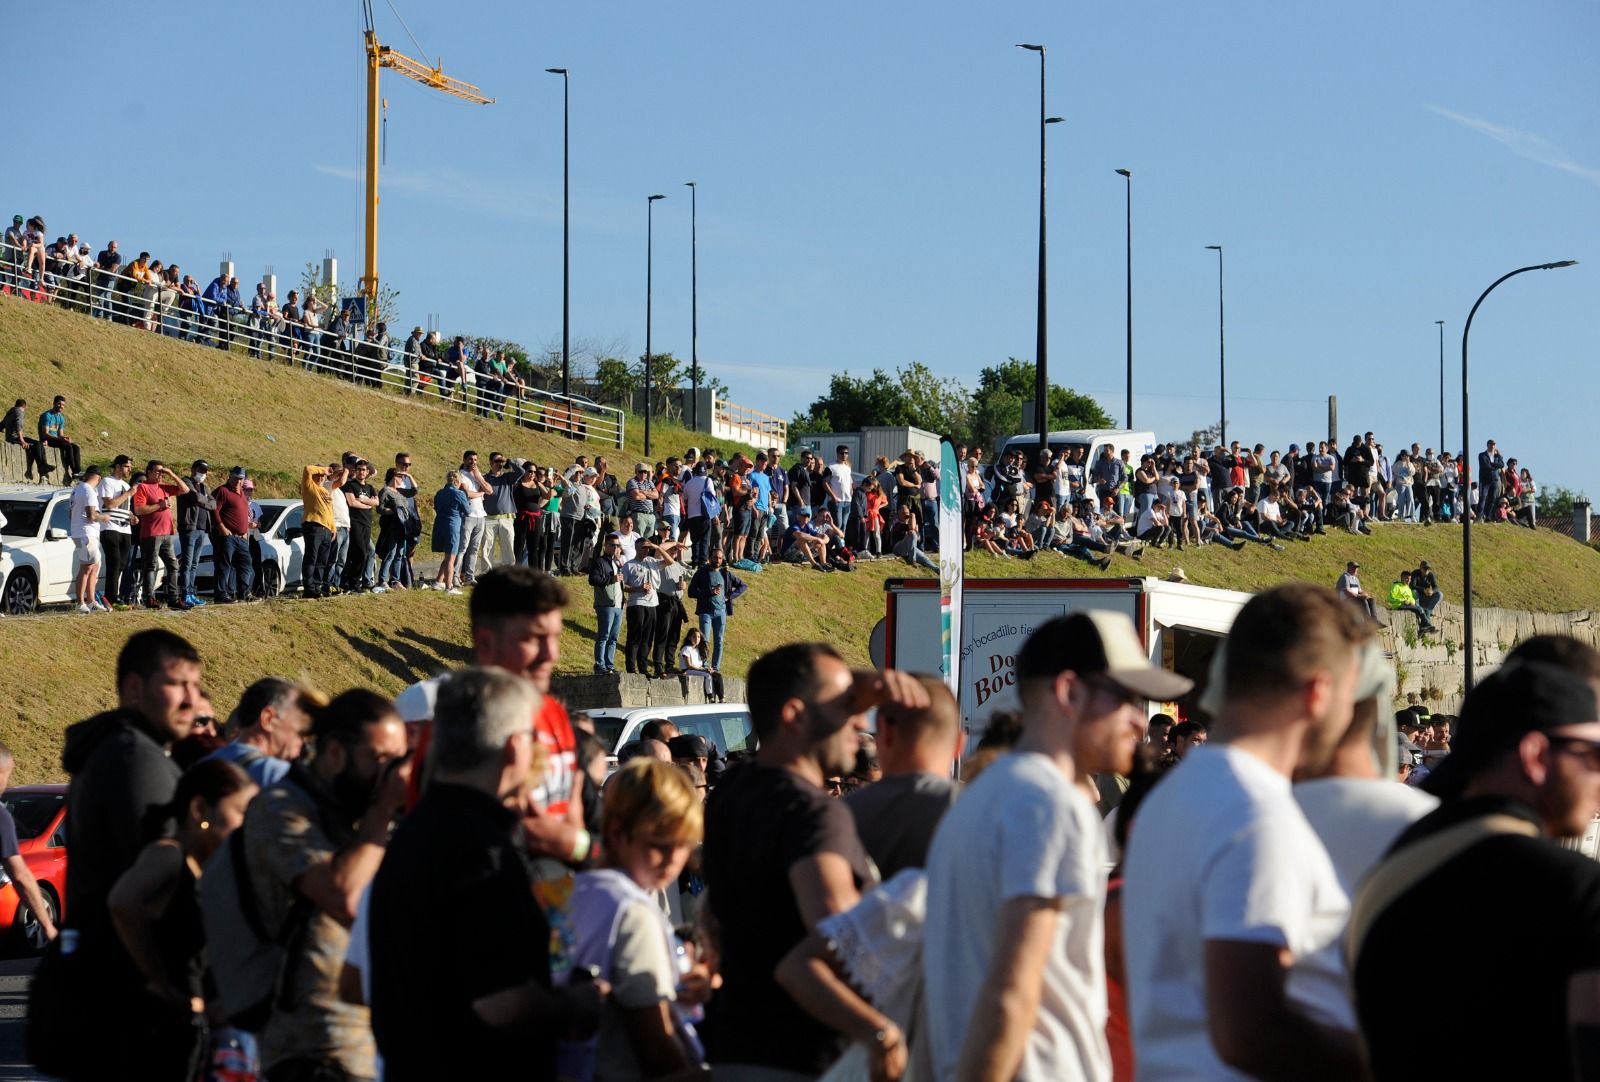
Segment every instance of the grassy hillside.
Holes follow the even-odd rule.
[[[218,473],[238,463],[250,469],[264,495],[297,495],[300,470],[308,463],[326,463],[348,449],[368,457],[383,472],[398,451],[410,451],[425,504],[467,447],[486,455],[493,450],[551,465],[568,465],[577,453],[608,456],[617,475],[626,479],[643,450],[641,419],[628,417],[625,450],[597,443],[585,444],[478,417],[451,406],[429,405],[274,363],[251,359],[242,350],[226,353],[0,295],[0,395],[7,409],[17,397],[28,399],[30,423],[57,393],[68,396],[69,434],[83,446],[83,460],[107,463],[118,453],[129,453],[137,463],[159,457],[181,470],[204,456]],[[677,425],[659,421],[652,424],[652,452],[657,461],[707,440]],[[738,445],[718,442],[731,453]]]
[[[0,620],[0,704],[0,737],[16,751],[19,782],[60,779],[60,736],[68,724],[115,704],[113,674],[116,654],[129,634],[156,625],[181,633],[196,645],[205,660],[205,679],[219,715],[225,718],[246,686],[261,675],[278,674],[305,680],[333,693],[358,684],[393,695],[412,682],[467,660],[469,648],[466,598],[425,591],[384,596],[340,597],[321,602],[281,600],[248,606],[209,607],[191,612],[134,612],[81,616],[61,612]],[[741,676],[756,656],[775,645],[802,638],[830,641],[854,664],[868,665],[867,635],[883,613],[882,571],[826,575],[785,565],[747,576],[751,591],[735,605],[724,668]],[[582,579],[569,579],[573,600],[562,641],[560,672],[589,673],[596,627],[589,588]],[[908,567],[886,563],[867,566],[909,573]]]
[[[1308,542],[1284,542],[1284,553],[1254,543],[1237,553],[1217,544],[1183,550],[1149,550],[1140,562],[1118,556],[1104,573],[1083,562],[1044,552],[1029,562],[981,555],[968,557],[967,574],[974,577],[1076,577],[1146,575],[1165,577],[1178,566],[1193,584],[1255,592],[1282,581],[1301,580],[1332,585],[1351,558],[1360,562],[1363,585],[1375,596],[1384,597],[1401,570],[1415,569],[1423,558],[1430,561],[1446,599],[1458,603],[1462,597],[1462,532],[1459,526],[1379,525],[1372,536],[1355,536],[1337,530]],[[1600,610],[1600,552],[1549,531],[1532,531],[1512,525],[1492,524],[1473,528],[1473,598],[1478,605],[1547,612]]]

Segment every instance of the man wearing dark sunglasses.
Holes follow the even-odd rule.
[[[1600,654],[1574,640],[1543,636],[1528,643],[1467,694],[1449,754],[1422,784],[1444,803],[1405,832],[1367,880],[1353,906],[1348,946],[1357,1010],[1375,1078],[1458,1077],[1593,1078],[1600,1064],[1600,862],[1557,843],[1583,837],[1600,808],[1600,708],[1595,700]],[[1391,1032],[1394,1009],[1441,995],[1462,1006],[1431,1029],[1426,1070],[1418,1075],[1415,1041]],[[1453,946],[1416,964],[1414,914],[1429,912],[1429,935]]]

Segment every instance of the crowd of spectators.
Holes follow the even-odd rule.
[[[437,331],[425,332],[419,325],[403,340],[391,336],[384,320],[358,321],[356,308],[349,302],[330,303],[321,290],[290,290],[281,301],[264,280],[245,298],[238,277],[224,272],[203,285],[175,263],[166,263],[143,250],[127,261],[115,239],[97,254],[74,233],[48,241],[43,218],[15,215],[0,244],[0,288],[135,328],[225,350],[240,340],[252,356],[315,368],[358,383],[378,386],[387,370],[395,369],[405,395],[429,394],[489,417],[506,418],[508,404],[519,413],[528,388],[527,373],[502,349],[472,347],[462,335],[445,345]]]
[[[1354,609],[1329,590],[1297,583],[1261,593],[1241,609],[1196,702],[1188,678],[1153,666],[1126,616],[1096,612],[1062,615],[1033,631],[1015,661],[1020,710],[992,723],[956,781],[963,740],[958,703],[937,677],[852,669],[829,644],[795,643],[769,649],[747,674],[754,751],[734,754],[654,720],[611,766],[590,722],[549,694],[570,596],[559,579],[528,567],[495,567],[476,584],[468,607],[470,664],[387,697],[362,686],[330,696],[278,676],[252,682],[221,726],[204,691],[204,659],[167,628],[133,634],[116,661],[115,707],[66,730],[68,899],[30,990],[27,1045],[36,1066],[61,1079],[255,1077],[277,1082],[527,1077],[538,1079],[1064,1078],[1120,1082],[1137,1077],[1416,1078],[1416,1042],[1392,1026],[1397,1011],[1451,997],[1494,1003],[1499,1025],[1472,1011],[1441,1015],[1428,1077],[1581,1078],[1598,1045],[1584,989],[1593,974],[1600,864],[1557,843],[1581,837],[1600,808],[1600,654],[1571,638],[1528,640],[1467,695],[1459,719],[1391,711],[1396,674]],[[1415,962],[1417,913],[1459,950]],[[1183,721],[1145,713],[1150,701],[1195,703]]]

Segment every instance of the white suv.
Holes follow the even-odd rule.
[[[75,544],[69,537],[71,488],[29,485],[0,485],[0,510],[7,522],[0,530],[0,542],[5,546],[0,561],[0,606],[7,615],[29,615],[44,606],[69,603],[72,584],[76,571]],[[209,538],[202,552],[197,578],[197,590],[210,587],[212,576]]]

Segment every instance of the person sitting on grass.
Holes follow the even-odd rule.
[[[824,533],[812,523],[809,509],[802,507],[795,510],[792,523],[785,532],[783,554],[786,559],[798,563],[808,563],[816,569],[826,571],[826,542]]]
[[[920,529],[918,520],[911,503],[907,501],[901,504],[890,529],[890,540],[893,554],[909,564],[937,572],[940,568],[920,549]],[[1017,531],[1018,536],[1026,539],[1031,550],[1032,540],[1027,534]]]

